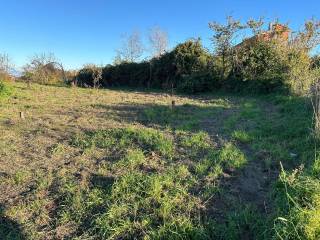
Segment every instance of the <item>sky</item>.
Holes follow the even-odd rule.
[[[33,55],[43,53],[53,53],[69,69],[76,69],[87,63],[102,64],[111,64],[115,55],[115,50],[121,47],[122,36],[133,31],[138,31],[144,36],[146,44],[148,30],[154,26],[159,26],[168,33],[170,45],[171,47],[190,38],[196,38],[200,37],[207,48],[212,48],[210,41],[211,32],[207,24],[211,21],[224,22],[226,16],[230,15],[244,21],[250,18],[257,18],[263,15],[268,21],[277,18],[281,22],[289,23],[291,29],[298,29],[304,21],[313,17],[320,19],[320,3],[316,0],[219,0],[199,0],[193,1],[181,0],[51,0],[0,0],[0,53],[7,53],[11,58],[17,69],[19,69],[28,62]]]

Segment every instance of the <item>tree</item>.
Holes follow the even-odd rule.
[[[124,37],[121,48],[117,50],[117,54],[116,59],[117,62],[129,62],[129,63],[133,62],[137,62],[141,57],[143,55],[144,49],[141,38],[140,34],[138,31],[134,31],[131,35],[127,36]]]
[[[157,58],[159,57],[167,51],[168,47],[168,36],[167,32],[163,31],[160,27],[156,26],[152,28],[149,33],[149,37],[150,49],[152,56]]]
[[[297,32],[295,36],[293,36],[291,43],[295,48],[305,51],[309,51],[309,52],[319,45],[320,43],[320,21],[319,21],[315,19],[312,19],[305,22],[304,27],[303,29]]]
[[[103,72],[102,69],[104,68],[100,67],[99,67],[95,65],[93,65],[92,68],[93,76],[92,74],[93,80],[93,87],[95,88],[99,88],[100,84],[101,79],[102,81],[102,76]]]
[[[228,16],[226,20],[227,20],[227,24],[221,24],[217,22],[213,22],[209,23],[209,28],[214,32],[212,37],[211,39],[215,47],[215,51],[218,56],[221,57],[222,61],[221,66],[222,64],[221,71],[221,78],[225,78],[225,75],[227,67],[228,59],[227,59],[232,53],[233,47],[235,43],[236,37],[237,39],[237,34],[241,29],[246,28],[239,21],[230,16]]]
[[[43,53],[41,54],[37,54],[32,57],[30,61],[24,68],[24,75],[28,82],[35,82],[43,84],[47,84],[57,82],[63,80],[63,81],[67,81],[63,65],[55,58],[54,54],[51,53],[47,54]]]
[[[248,28],[252,30],[253,35],[257,35],[261,33],[262,32],[262,28],[264,24],[264,22],[263,17],[261,17],[257,20],[253,19],[249,19],[247,22],[247,24]]]

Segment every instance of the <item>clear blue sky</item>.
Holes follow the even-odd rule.
[[[191,1],[183,0],[51,0],[3,0],[0,4],[1,13],[0,18],[0,52],[8,53],[17,67],[24,65],[30,57],[36,53],[51,52],[69,68],[78,68],[87,63],[105,64],[111,63],[117,49],[121,44],[121,34],[135,30],[139,30],[142,34],[156,24],[168,32],[171,46],[183,41],[191,37],[201,37],[206,46],[210,47],[209,39],[210,33],[208,26],[208,21],[224,21],[226,15],[232,15],[243,20],[253,17],[264,16],[268,19],[279,18],[280,21],[289,22],[292,28],[297,28],[307,19],[311,17],[320,18],[320,3],[316,0],[307,0],[303,1],[297,0],[222,0],[218,1],[210,0],[197,0]]]

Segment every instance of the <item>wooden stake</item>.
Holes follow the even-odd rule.
[[[172,109],[176,108],[175,107],[175,100],[172,100]]]
[[[24,121],[25,117],[24,112],[19,112],[20,119],[23,119]]]

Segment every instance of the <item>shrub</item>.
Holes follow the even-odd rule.
[[[268,93],[285,88],[286,67],[285,56],[281,51],[281,45],[276,42],[257,41],[249,44],[245,44],[237,49],[233,64],[233,69],[225,84],[225,88],[238,91],[244,91],[258,93]]]
[[[29,83],[33,82],[41,84],[52,84],[63,83],[67,80],[65,72],[63,67],[61,63],[59,63],[53,54],[42,54],[38,55],[34,55],[30,61],[24,68],[23,76],[21,78]]]
[[[0,82],[0,99],[3,98],[5,98],[11,95],[12,93],[12,88],[8,86],[8,85],[1,81]]]
[[[311,60],[308,54],[304,49],[294,48],[289,48],[287,54],[287,60],[288,68],[286,79],[286,83],[289,88],[291,93],[299,95],[304,95],[309,92],[311,86],[315,78],[319,76],[317,69],[312,69],[311,64]]]
[[[252,141],[252,137],[245,131],[241,130],[237,130],[232,133],[232,138],[242,143],[248,143]]]
[[[116,86],[133,87],[147,87],[167,89],[179,87],[182,91],[186,90],[192,92],[207,91],[213,88],[215,85],[216,78],[214,77],[213,62],[213,58],[209,53],[201,44],[200,40],[189,40],[184,43],[180,44],[170,52],[164,54],[160,57],[138,63],[134,62],[122,62],[116,65],[108,65],[103,68],[101,84],[104,87]],[[81,86],[93,86],[93,73],[92,69],[88,67],[85,67],[79,71],[77,78],[78,84]],[[191,81],[196,81],[196,84],[192,85]]]
[[[215,75],[209,72],[203,72],[205,73],[200,73],[184,76],[182,77],[181,81],[177,87],[179,92],[185,93],[192,94],[211,91],[219,88],[219,81]]]

